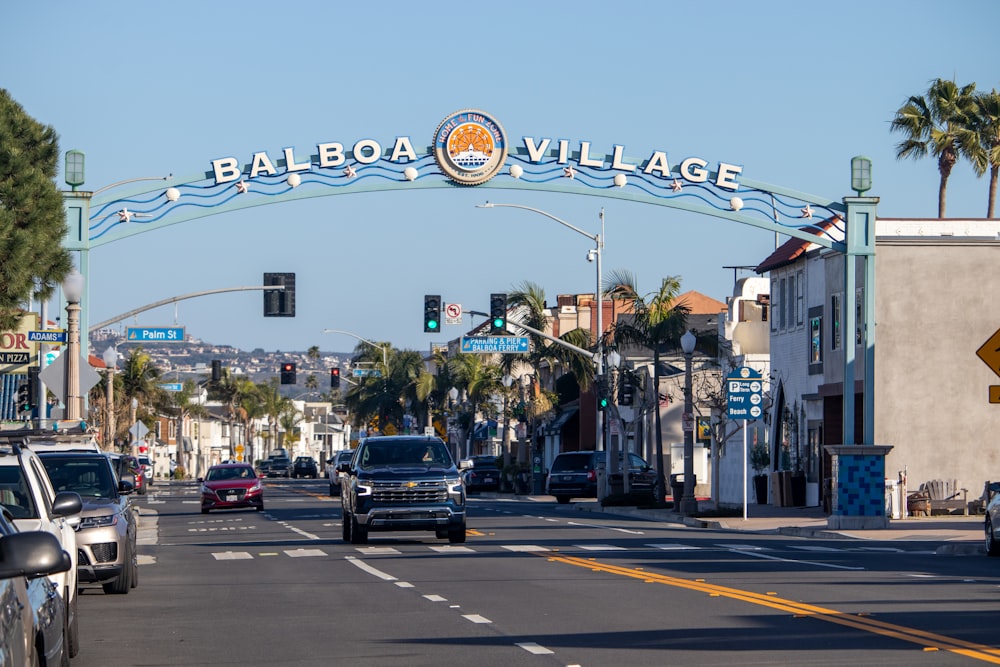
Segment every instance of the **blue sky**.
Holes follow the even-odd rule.
[[[603,153],[622,143],[630,157],[666,149],[672,161],[691,156],[743,165],[745,178],[835,199],[850,195],[850,157],[871,156],[880,217],[936,217],[938,176],[933,159],[897,161],[889,122],[898,106],[938,77],[1000,89],[995,30],[1000,21],[1000,3],[986,0],[807,3],[538,2],[478,3],[404,2],[178,2],[7,3],[3,8],[0,83],[34,118],[57,129],[61,150],[85,151],[88,190],[129,178],[207,171],[213,158],[295,148],[307,153],[319,142],[407,136],[426,147],[439,121],[458,109],[482,108],[501,121],[510,139],[530,136],[589,141]],[[733,291],[733,265],[756,265],[774,249],[774,234],[717,218],[591,196],[469,188],[319,197],[206,217],[117,241],[91,251],[91,323],[179,294],[259,283],[265,271],[297,273],[297,318],[263,318],[260,293],[244,292],[204,297],[150,311],[124,323],[133,326],[182,326],[197,338],[250,350],[353,349],[353,337],[320,334],[327,327],[421,351],[465,332],[471,320],[433,335],[422,333],[422,295],[433,292],[468,309],[488,310],[489,296],[527,280],[542,285],[548,297],[594,291],[596,267],[585,260],[593,242],[533,213],[474,208],[486,200],[538,207],[591,233],[600,232],[599,210],[606,209],[604,271],[632,270],[642,291],[653,291],[664,276],[680,276],[683,287],[722,300]],[[984,217],[988,182],[960,163],[948,184],[948,217]]]

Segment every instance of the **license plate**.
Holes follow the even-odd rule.
[[[573,480],[573,476],[569,475],[562,475],[561,480],[565,482],[569,482]]]
[[[236,495],[227,495],[225,499],[228,502],[234,502],[238,500],[238,496]]]
[[[494,479],[490,477],[485,477],[484,479],[484,483],[493,483],[494,481]]]

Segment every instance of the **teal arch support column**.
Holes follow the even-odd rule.
[[[875,445],[874,440],[875,286],[875,258],[877,197],[846,197],[844,201],[847,211],[845,246],[844,291],[846,340],[856,342],[844,345],[843,418],[843,443],[825,447],[833,458],[833,474],[836,481],[831,515],[828,519],[828,526],[833,529],[878,529],[888,527],[889,519],[885,512],[885,456],[892,449],[892,445]],[[857,276],[859,272],[863,275],[860,309],[863,314],[861,342],[864,374],[861,389],[863,393],[863,415],[862,442],[855,444],[857,353],[856,339],[858,303]]]
[[[64,191],[63,196],[67,227],[67,234],[64,240],[64,247],[69,251],[76,254],[76,266],[85,279],[81,302],[80,321],[81,333],[80,340],[81,354],[85,360],[89,357],[89,293],[90,204],[93,193],[89,191]],[[65,318],[66,301],[60,289],[59,317]]]

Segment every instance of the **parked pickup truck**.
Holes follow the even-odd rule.
[[[337,470],[343,473],[341,494],[343,517],[343,540],[355,544],[366,544],[370,531],[434,531],[437,538],[447,538],[450,543],[464,543],[466,538],[466,490],[462,471],[471,467],[471,461],[464,461],[457,467],[444,442],[435,437],[413,436],[378,436],[364,439],[349,462],[337,464]]]

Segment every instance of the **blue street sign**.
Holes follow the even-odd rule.
[[[529,349],[529,337],[507,336],[475,336],[475,337],[461,337],[461,352],[466,353],[527,353]]]
[[[185,334],[184,327],[128,327],[126,330],[126,341],[131,342],[184,342]]]
[[[183,383],[163,383],[158,386],[167,391],[175,392],[179,392],[183,390]]]
[[[726,378],[727,396],[727,418],[734,420],[755,420],[762,417],[762,377],[760,373],[748,367],[738,367]]]
[[[45,330],[41,331],[28,331],[28,341],[32,342],[55,343],[65,343],[67,339],[67,335],[65,330]]]
[[[352,370],[352,375],[355,377],[381,377],[381,371],[377,369],[371,369],[357,368]]]

